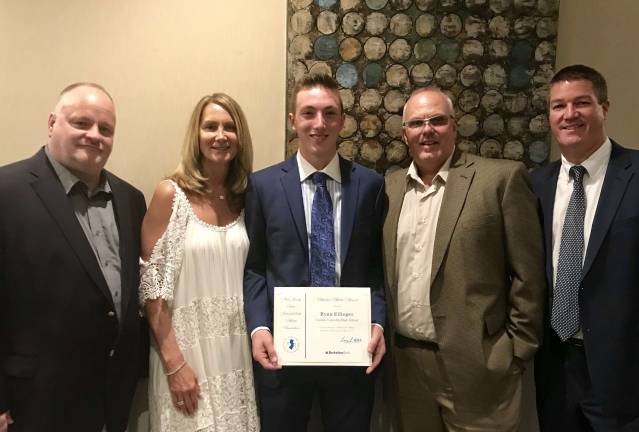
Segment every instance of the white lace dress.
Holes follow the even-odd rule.
[[[242,214],[233,223],[222,227],[212,226],[197,218],[184,192],[172,181],[175,191],[172,212],[166,231],[155,245],[150,260],[142,263],[140,293],[141,303],[149,299],[164,298],[168,303],[177,340],[185,359],[197,375],[201,391],[201,397],[194,417],[185,416],[174,408],[157,346],[152,342],[150,357],[149,400],[151,432],[177,431],[181,432],[196,431],[227,432],[259,430],[255,399],[250,350],[243,309],[243,271],[249,245]]]

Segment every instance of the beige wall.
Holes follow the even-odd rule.
[[[108,167],[144,191],[148,198],[158,180],[176,167],[184,130],[192,108],[202,95],[221,90],[235,97],[246,112],[254,142],[256,167],[262,167],[282,159],[284,155],[285,59],[286,4],[284,0],[193,0],[187,1],[114,0],[107,2],[90,2],[79,0],[64,0],[53,2],[39,0],[19,2],[0,0],[0,129],[2,136],[0,147],[0,165],[30,156],[45,142],[47,114],[54,105],[58,91],[73,81],[95,81],[107,87],[115,98],[118,116],[115,145]]]
[[[639,57],[637,53],[637,26],[639,22],[639,3],[635,0],[614,0],[610,1],[592,0],[561,0],[560,9],[557,60],[556,65],[557,69],[571,64],[580,63],[589,65],[600,71],[607,79],[611,104],[607,125],[608,134],[623,145],[628,147],[639,148],[637,137],[637,100],[639,100]],[[553,157],[558,157],[558,147],[553,146]]]

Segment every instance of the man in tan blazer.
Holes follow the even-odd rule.
[[[525,166],[511,161],[486,159],[455,150],[456,126],[452,103],[446,95],[433,87],[415,91],[404,107],[404,137],[413,160],[409,168],[395,172],[386,178],[389,209],[384,228],[384,244],[388,313],[391,325],[390,337],[394,408],[400,431],[515,431],[520,417],[522,371],[539,346],[543,317],[544,279],[542,236],[536,209],[536,200],[530,189]]]

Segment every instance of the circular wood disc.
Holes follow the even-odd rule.
[[[359,0],[340,0],[340,7],[342,11],[348,11],[354,9],[359,8],[361,1]]]
[[[451,63],[455,62],[459,56],[461,49],[459,43],[456,39],[445,39],[441,41],[437,49],[438,57],[444,61],[444,62]]]
[[[339,84],[340,85],[345,88],[350,88],[356,85],[358,78],[358,74],[357,70],[355,66],[349,63],[344,63],[339,66],[336,72],[336,79]]]
[[[368,14],[366,20],[366,31],[371,35],[377,36],[382,34],[386,29],[388,25],[388,18],[383,14],[379,12],[373,12]]]
[[[443,35],[451,38],[457,36],[461,32],[462,28],[462,23],[461,19],[458,15],[454,14],[448,14],[443,16],[440,23],[440,30]]]
[[[505,41],[496,39],[498,40],[492,40],[489,47],[489,52],[490,56],[496,59],[503,59],[507,58],[510,52],[510,48],[509,44]]]
[[[382,67],[377,63],[368,63],[364,69],[363,78],[364,76],[364,82],[367,87],[375,87],[379,85],[382,81],[384,76],[384,72]]]
[[[388,2],[388,0],[365,0],[366,4],[370,9],[375,10],[379,10],[385,7]]]
[[[555,15],[559,9],[559,0],[538,0],[538,9],[541,15],[548,16]]]
[[[384,97],[384,106],[387,111],[391,113],[396,113],[402,110],[407,98],[404,94],[397,90],[390,90]]]
[[[508,121],[508,126],[507,126],[509,134],[516,137],[520,137],[524,135],[528,130],[529,118],[524,116],[517,116],[511,117]]]
[[[480,9],[486,5],[488,1],[486,0],[465,0],[465,6],[469,9]]]
[[[503,39],[508,37],[510,30],[510,22],[505,17],[501,16],[495,16],[490,20],[489,24],[489,28],[490,34],[493,38],[498,39]]]
[[[465,60],[470,61],[474,61],[479,59],[483,57],[484,53],[484,47],[482,43],[478,40],[474,39],[469,39],[464,42],[462,48],[462,55]]]
[[[513,26],[513,31],[516,37],[521,38],[527,38],[533,35],[535,31],[536,23],[536,18],[531,16],[526,16],[515,19]]]
[[[440,0],[440,4],[443,10],[444,9],[453,9],[455,8],[457,4],[457,0]]]
[[[370,114],[366,114],[360,122],[360,128],[362,135],[366,138],[371,138],[377,136],[381,130],[382,124],[380,120],[376,115]]]
[[[377,162],[383,156],[384,152],[383,146],[377,141],[373,140],[365,140],[360,150],[360,155],[362,159],[368,162],[373,163]]]
[[[339,50],[340,56],[343,60],[348,62],[357,59],[361,54],[363,49],[361,44],[359,40],[352,37],[348,37],[343,39],[339,46]]]
[[[412,48],[406,39],[400,38],[392,42],[389,47],[389,54],[392,59],[396,62],[401,62],[405,61],[409,59],[411,55]]]
[[[350,12],[343,16],[342,23],[342,28],[343,32],[347,35],[353,36],[359,34],[363,29],[365,25],[365,21],[361,13],[354,12]]]
[[[504,95],[504,104],[507,110],[513,113],[519,113],[525,110],[528,106],[528,98],[526,93],[520,92],[515,93],[508,93]]]
[[[554,62],[556,52],[554,43],[550,41],[542,41],[535,50],[535,60],[538,62]]]
[[[339,89],[340,98],[341,98],[344,110],[349,110],[353,108],[354,104],[354,95],[352,90],[347,88],[343,89]]]
[[[531,79],[532,71],[521,65],[517,64],[511,67],[508,84],[510,89],[517,90],[525,90],[529,88]]]
[[[372,89],[367,89],[360,94],[359,104],[361,108],[368,112],[375,112],[380,106],[382,101],[382,97],[378,90]]]
[[[528,65],[531,61],[533,56],[534,48],[531,42],[527,40],[518,40],[513,43],[511,50],[511,59],[512,63],[524,65]]]
[[[413,50],[414,52],[415,59],[422,62],[427,62],[431,60],[435,55],[438,49],[432,39],[421,39],[416,42]]]
[[[532,94],[532,99],[531,104],[533,108],[539,111],[545,111],[547,108],[548,97],[549,91],[549,85],[543,85],[537,87],[533,89]]]
[[[487,86],[492,87],[496,87],[498,88],[504,86],[506,82],[506,73],[502,65],[498,64],[490,64],[484,71],[484,81]]]
[[[494,139],[486,139],[481,143],[480,148],[480,156],[488,158],[502,158],[502,150],[500,142]]]
[[[312,28],[312,15],[308,9],[303,9],[296,12],[291,16],[290,23],[292,33],[296,35],[300,35],[308,33]]]
[[[394,163],[398,163],[405,159],[408,153],[407,147],[402,141],[396,140],[392,140],[386,147],[386,158],[389,162]]]
[[[412,67],[411,72],[411,78],[414,84],[418,86],[423,86],[427,85],[432,81],[433,77],[433,73],[431,67],[426,63],[420,63]]]
[[[533,142],[529,145],[528,150],[530,160],[536,163],[542,163],[548,158],[549,152],[549,146],[547,142],[539,140]]]
[[[458,132],[461,136],[465,137],[469,137],[476,133],[478,129],[478,119],[473,115],[469,114],[465,114],[458,120],[457,124],[458,128]]]
[[[449,64],[445,64],[436,71],[435,75],[435,79],[438,85],[444,88],[448,88],[452,86],[457,80],[457,72],[454,67]]]
[[[473,64],[469,64],[464,67],[460,73],[460,80],[462,84],[466,87],[470,87],[475,86],[480,84],[482,80],[482,73],[481,69],[477,66]]]
[[[312,63],[314,64],[310,67],[309,72],[312,75],[325,75],[332,76],[332,71],[330,65],[325,62],[317,61],[319,62]]]
[[[412,4],[412,0],[390,0],[390,3],[393,10],[403,11],[404,10],[408,9]]]
[[[312,0],[290,0],[291,7],[295,10],[299,10],[308,7],[314,1]]]
[[[503,99],[502,95],[497,91],[493,89],[486,91],[482,97],[481,104],[484,109],[488,112],[492,112],[498,109],[502,106]]]
[[[317,18],[317,29],[322,33],[326,35],[334,33],[338,28],[339,18],[337,14],[331,11],[322,11]]]
[[[402,126],[402,117],[399,115],[393,114],[385,121],[384,125],[384,129],[390,137],[398,139],[402,138],[403,131]]]
[[[313,49],[313,45],[311,41],[307,36],[302,35],[294,37],[289,46],[289,52],[294,59],[304,59],[308,57],[311,53]]]
[[[390,23],[390,30],[394,35],[399,36],[406,36],[411,32],[412,28],[412,19],[407,15],[403,13],[397,13],[391,18]]]
[[[468,89],[462,92],[459,96],[457,102],[460,109],[466,113],[470,113],[474,111],[478,108],[480,103],[481,97],[478,92]]]
[[[345,115],[344,120],[344,125],[342,129],[338,135],[342,138],[347,138],[353,135],[357,130],[358,125],[356,119],[350,115]]]
[[[534,73],[533,78],[533,83],[537,86],[547,84],[549,84],[554,74],[553,68],[552,64],[541,64]]]
[[[364,45],[364,52],[367,59],[372,61],[379,60],[383,58],[386,52],[386,43],[382,38],[374,36],[367,39]]]
[[[472,38],[476,38],[483,37],[486,33],[487,24],[485,20],[479,16],[469,15],[464,22],[464,26],[467,36]]]
[[[511,0],[489,0],[490,9],[496,14],[500,14],[506,11],[510,8],[511,4]]]
[[[549,125],[548,120],[545,114],[539,114],[531,119],[529,125],[529,129],[531,133],[536,134],[543,134],[547,133],[549,129]]]
[[[433,15],[429,14],[423,14],[416,18],[415,25],[415,30],[419,36],[423,37],[427,37],[431,35],[436,28],[436,19]]]
[[[321,36],[315,40],[314,48],[314,52],[316,57],[322,60],[327,60],[332,58],[336,56],[338,52],[337,41],[334,36]]]
[[[346,140],[341,142],[338,146],[338,153],[345,159],[353,161],[357,156],[359,149],[355,142],[350,140]]]
[[[538,0],[514,0],[513,3],[514,8],[520,13],[529,13],[533,12],[536,7],[537,1]]]
[[[492,137],[498,136],[504,132],[504,121],[502,117],[498,114],[493,113],[489,115],[484,119],[482,127],[483,130],[486,135]]]
[[[536,28],[536,33],[538,37],[542,39],[551,38],[555,37],[557,34],[557,22],[552,18],[545,17],[540,19],[537,23]]]
[[[508,142],[504,145],[503,152],[503,157],[512,160],[522,161],[524,157],[524,147],[522,142],[517,140],[513,140]]]
[[[286,153],[287,155],[291,155],[297,151],[299,147],[299,138],[296,137],[291,140],[287,142],[286,149]]]
[[[309,72],[306,65],[303,61],[298,61],[293,62],[293,77],[295,82],[299,81]]]
[[[408,72],[404,66],[400,64],[392,64],[386,71],[386,80],[388,84],[392,87],[401,87],[407,85],[409,81]]]
[[[477,154],[478,152],[477,145],[475,141],[465,139],[461,139],[456,145],[458,149],[464,152],[465,152],[473,154]]]
[[[422,11],[428,11],[432,9],[436,6],[437,0],[415,0],[415,4],[418,9]]]
[[[336,4],[337,0],[315,0],[315,3],[320,7],[326,9],[328,9],[332,7]]]

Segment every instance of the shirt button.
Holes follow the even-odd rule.
[[[109,353],[109,357],[113,357],[115,353],[115,350],[113,349],[111,349]]]
[[[107,315],[110,317],[114,317],[116,315],[114,311],[109,311]]]

